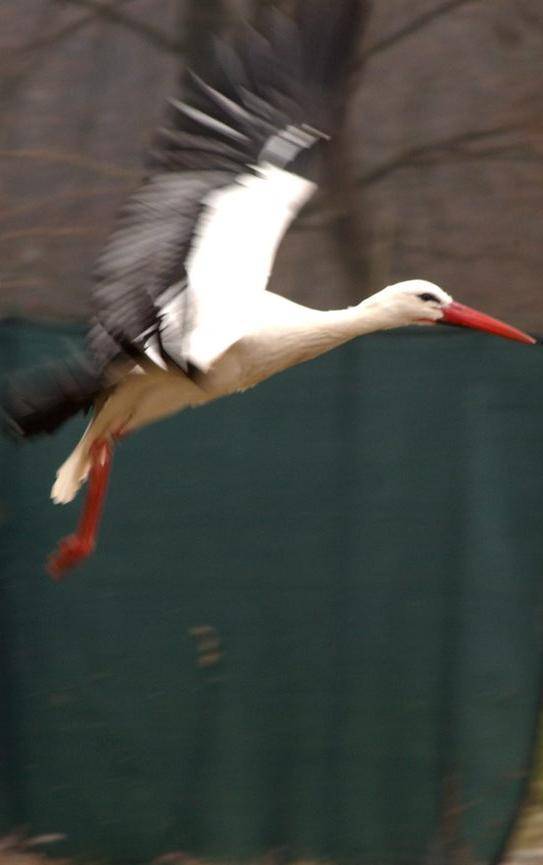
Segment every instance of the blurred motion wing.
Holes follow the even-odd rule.
[[[97,265],[94,292],[95,316],[89,335],[89,348],[101,368],[120,356],[147,357],[157,364],[172,361],[185,369],[191,364],[203,370],[243,334],[253,298],[266,288],[277,247],[288,226],[315,189],[312,179],[316,150],[329,139],[336,121],[337,92],[358,10],[358,0],[302,0],[296,22],[272,8],[267,15],[262,34],[246,23],[233,41],[214,40],[205,79],[191,70],[185,76],[182,99],[171,100],[164,126],[158,132],[148,160],[149,176],[121,213],[119,224]]]

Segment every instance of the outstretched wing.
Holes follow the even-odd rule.
[[[103,366],[121,355],[147,356],[158,363],[168,359],[186,368],[189,363],[204,370],[243,334],[254,298],[265,289],[278,245],[288,226],[316,188],[310,177],[315,146],[327,141],[333,126],[335,91],[358,5],[356,0],[301,0],[297,23],[275,10],[269,14],[264,36],[246,24],[235,43],[215,40],[206,81],[190,71],[185,77],[183,101],[171,100],[165,125],[159,131],[148,161],[149,177],[126,206],[117,229],[97,265],[94,295],[96,313],[89,336],[90,350]]]

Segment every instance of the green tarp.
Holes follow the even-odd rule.
[[[543,354],[537,349],[457,331],[439,329],[370,336],[240,395],[179,416],[129,438],[118,450],[99,548],[92,561],[57,586],[44,575],[44,557],[76,521],[78,507],[56,508],[47,501],[50,481],[84,424],[72,422],[58,436],[19,448],[1,443],[2,555],[1,580],[3,823],[68,834],[63,850],[120,862],[138,862],[173,850],[233,861],[275,852],[281,860],[307,856],[368,865],[484,865],[497,861],[518,807],[532,757],[541,679],[543,587]],[[10,322],[0,328],[0,356],[4,369],[26,366],[78,344],[78,332]]]

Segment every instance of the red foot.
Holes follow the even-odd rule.
[[[47,571],[55,581],[60,581],[63,577],[64,573],[87,558],[94,550],[111,467],[113,448],[109,441],[99,440],[92,445],[90,452],[91,465],[88,484],[88,491],[82,514],[76,532],[61,541],[57,550],[48,558]]]
[[[93,552],[94,546],[86,544],[76,533],[61,540],[56,551],[48,558],[47,567],[47,571],[53,580],[59,583],[62,579],[65,571],[70,569],[84,560]]]

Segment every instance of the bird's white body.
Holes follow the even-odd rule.
[[[196,406],[251,387],[285,369],[311,359],[355,337],[370,332],[411,323],[423,314],[429,322],[442,317],[438,303],[432,308],[418,300],[418,295],[429,288],[443,305],[451,298],[433,284],[416,280],[386,289],[355,307],[342,310],[322,311],[307,308],[266,290],[277,249],[289,225],[317,188],[313,183],[293,173],[264,163],[249,173],[238,176],[232,184],[212,193],[205,201],[186,266],[188,284],[183,292],[174,284],[162,299],[162,323],[164,328],[183,320],[184,358],[200,371],[194,379],[177,365],[164,363],[151,340],[146,348],[146,360],[123,373],[110,395],[102,402],[79,444],[58,472],[51,496],[56,503],[71,502],[90,471],[90,449],[94,441],[133,431],[190,406]]]
[[[227,395],[247,389],[283,370],[316,357],[358,336],[412,323],[421,312],[418,294],[429,290],[446,304],[451,299],[438,287],[423,280],[412,280],[385,289],[357,306],[341,310],[321,311],[302,306],[265,290],[250,303],[250,315],[246,313],[244,333],[215,360],[206,373],[201,373],[194,380],[177,367],[164,368],[150,363],[144,367],[135,367],[114,390],[94,417],[77,447],[60,469],[52,491],[52,499],[58,503],[71,502],[88,473],[90,447],[97,439],[131,432],[189,407],[198,406]],[[427,322],[438,321],[442,314],[437,304],[430,308],[424,304],[424,315]]]

